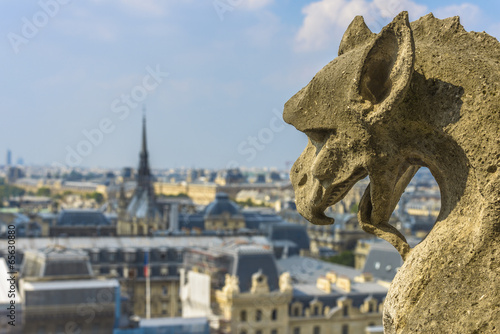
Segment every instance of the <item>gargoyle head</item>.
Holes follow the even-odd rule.
[[[356,17],[347,29],[339,49],[339,56],[328,64],[316,74],[309,84],[292,97],[284,106],[284,120],[306,134],[309,139],[307,146],[292,168],[291,177],[295,192],[298,211],[313,224],[326,225],[334,222],[324,214],[325,209],[342,199],[355,183],[369,175],[370,184],[360,203],[358,217],[364,230],[379,235],[394,244],[402,254],[407,251],[406,239],[387,223],[389,218],[406,186],[418,168],[411,165],[399,151],[400,147],[391,130],[392,124],[397,123],[398,111],[409,87],[413,72],[414,60],[414,43],[407,12],[402,12],[378,34],[372,33],[365,24],[362,17]],[[389,240],[395,238],[402,241]]]

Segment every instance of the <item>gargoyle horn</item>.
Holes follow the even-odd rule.
[[[367,42],[377,34],[371,32],[367,26],[362,16],[356,16],[350,24],[347,29],[343,36],[339,47],[338,54],[340,56],[361,45]]]
[[[397,104],[399,103],[406,92],[412,77],[414,64],[414,56],[415,50],[412,32],[407,12],[401,12],[398,16],[380,32],[367,49],[364,58],[364,62],[359,73],[359,78],[356,82],[357,88],[355,91],[365,100],[369,101],[372,106],[368,115],[368,121],[381,117],[391,109],[397,108]]]

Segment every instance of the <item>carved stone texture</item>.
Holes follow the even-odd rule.
[[[456,17],[440,20],[429,14],[410,24],[407,12],[402,12],[378,34],[371,33],[361,17],[356,17],[345,33],[339,49],[339,56],[317,73],[311,82],[285,103],[284,120],[306,134],[310,138],[307,146],[292,168],[291,175],[298,211],[313,224],[331,224],[334,220],[324,215],[324,210],[341,199],[356,182],[368,175],[371,181],[360,202],[358,218],[363,229],[388,241],[399,251],[405,262],[394,279],[384,306],[384,325],[386,333],[500,333],[500,43],[486,33],[466,32]],[[439,184],[442,197],[441,212],[433,229],[421,243],[411,250],[404,237],[387,222],[403,191],[420,166],[428,167]]]

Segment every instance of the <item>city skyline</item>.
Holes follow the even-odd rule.
[[[3,103],[1,111],[0,151],[4,158],[8,149],[12,152],[12,163],[23,157],[25,164],[115,167],[137,166],[140,145],[142,104],[147,106],[148,136],[151,167],[156,169],[181,167],[212,168],[273,166],[283,169],[297,158],[307,143],[306,136],[284,123],[281,117],[283,104],[310,80],[318,70],[335,58],[342,33],[355,15],[363,14],[369,27],[376,33],[401,10],[409,10],[411,21],[432,11],[439,19],[459,14],[466,30],[485,31],[496,38],[500,38],[500,20],[493,15],[500,9],[500,4],[484,1],[474,2],[443,1],[438,4],[427,1],[363,1],[327,0],[298,3],[268,0],[210,1],[204,3],[177,1],[166,4],[155,1],[91,1],[84,4],[64,0],[43,0],[33,3],[1,3],[0,32],[4,35],[0,58],[6,66],[0,84]]]

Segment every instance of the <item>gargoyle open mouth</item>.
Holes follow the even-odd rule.
[[[318,225],[334,224],[334,219],[325,215],[324,210],[342,200],[357,182],[364,178],[368,175],[367,171],[363,168],[359,168],[354,170],[352,174],[346,179],[342,181],[333,183],[326,181],[321,182],[316,180],[315,188],[317,188],[312,203],[311,210],[312,215],[310,219],[311,223]]]

